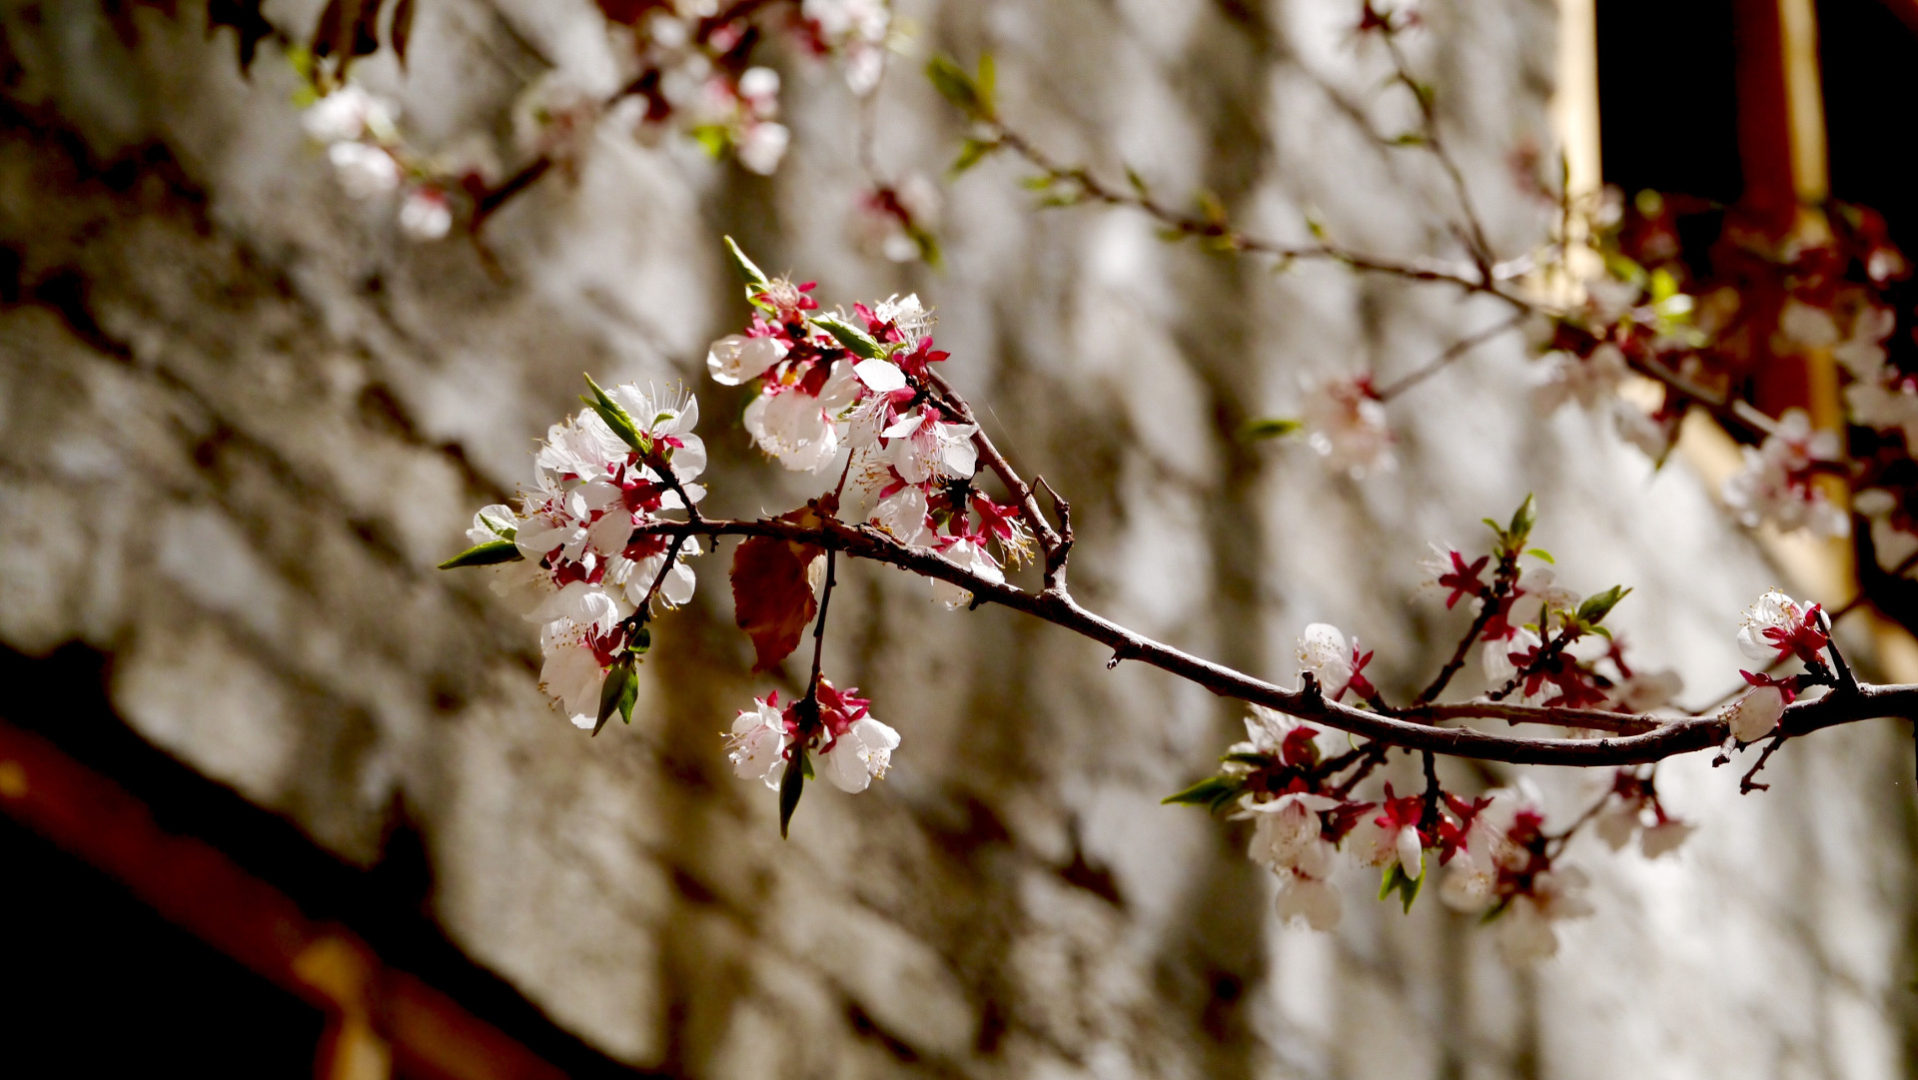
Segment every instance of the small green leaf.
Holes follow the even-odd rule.
[[[1236,797],[1240,790],[1239,783],[1221,776],[1210,776],[1179,792],[1162,799],[1162,804],[1200,805],[1210,807],[1217,805],[1221,800]]]
[[[1548,550],[1540,548],[1531,548],[1524,553],[1548,564],[1555,565],[1555,560]]]
[[[1150,192],[1146,181],[1130,166],[1126,166],[1124,171],[1127,181],[1135,193],[1142,201],[1151,199]]]
[[[769,284],[769,278],[742,250],[731,236],[725,236],[724,241],[735,268],[744,283],[761,290]]]
[[[652,440],[641,433],[630,415],[607,395],[591,376],[587,374],[586,379],[592,393],[591,397],[582,396],[581,401],[591,407],[624,442],[643,455],[651,454],[653,450]]]
[[[787,838],[789,823],[802,795],[805,780],[811,768],[803,747],[795,746],[792,759],[788,764],[779,788],[780,819],[780,830],[782,839]]]
[[[440,570],[474,566],[494,565],[524,559],[513,540],[502,539],[477,545],[437,565]]]
[[[991,52],[982,52],[979,58],[974,84],[981,109],[987,115],[992,115],[995,111],[996,79],[996,64]]]
[[[1055,178],[1049,174],[1039,174],[1023,178],[1020,183],[1023,188],[1037,191],[1044,190],[1052,186]]]
[[[1424,147],[1428,142],[1426,136],[1418,132],[1404,132],[1390,141],[1392,145],[1402,147]]]
[[[1630,588],[1615,585],[1609,589],[1586,598],[1579,606],[1575,617],[1581,622],[1594,627],[1603,620],[1622,598],[1632,592]]]
[[[642,625],[631,637],[627,646],[628,652],[637,657],[642,656],[651,649],[652,640],[650,628]]]
[[[972,116],[982,113],[982,98],[972,76],[950,57],[936,54],[928,63],[926,73],[936,90],[950,103]]]
[[[955,177],[972,168],[999,148],[997,143],[967,137],[962,143],[959,154],[948,170],[950,176]]]
[[[1261,768],[1273,764],[1273,760],[1270,755],[1253,752],[1232,752],[1222,756],[1220,761],[1245,765],[1256,768]]]
[[[1385,873],[1378,898],[1382,901],[1395,892],[1400,894],[1403,911],[1408,914],[1422,887],[1423,881],[1427,875],[1422,852],[1420,874],[1415,878],[1406,875],[1401,865],[1395,859]]]
[[[1241,433],[1245,440],[1259,440],[1283,437],[1303,429],[1303,422],[1298,419],[1273,417],[1275,418],[1260,418],[1249,421],[1243,426]]]
[[[596,723],[592,734],[597,735],[616,710],[629,722],[633,703],[636,698],[637,684],[633,659],[623,658],[608,671],[602,686]]]
[[[828,314],[814,316],[810,321],[815,325],[823,328],[851,352],[863,359],[879,358],[886,355],[886,351],[880,343],[866,332],[836,315]]]

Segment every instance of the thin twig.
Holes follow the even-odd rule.
[[[1530,313],[1520,313],[1457,341],[1426,363],[1387,385],[1376,389],[1375,393],[1380,400],[1388,401],[1410,389],[1464,356],[1477,347],[1523,325]]]

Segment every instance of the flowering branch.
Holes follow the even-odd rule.
[[[1582,913],[1577,871],[1555,865],[1568,835],[1591,819],[1613,845],[1640,834],[1648,856],[1672,848],[1690,827],[1667,817],[1647,773],[1630,767],[1697,750],[1768,743],[1740,787],[1757,790],[1756,773],[1785,740],[1828,726],[1918,713],[1918,686],[1862,686],[1832,643],[1827,614],[1772,591],[1751,607],[1737,642],[1753,660],[1796,660],[1800,674],[1743,673],[1750,690],[1713,715],[1655,716],[1677,689],[1671,673],[1637,671],[1604,621],[1630,590],[1618,585],[1582,598],[1558,583],[1547,552],[1530,546],[1537,510],[1529,496],[1505,524],[1490,520],[1492,550],[1473,560],[1448,547],[1426,564],[1450,608],[1468,597],[1476,612],[1450,659],[1410,705],[1392,704],[1364,671],[1375,655],[1328,624],[1308,625],[1300,639],[1301,684],[1295,690],[1159,642],[1080,606],[1064,575],[1073,536],[1068,502],[1041,478],[1029,482],[981,429],[974,409],[934,367],[949,357],[932,346],[933,315],[912,296],[827,313],[810,294],[815,285],[771,278],[729,244],[753,312],[745,331],[713,342],[706,364],[716,383],[750,388],[743,424],[765,454],[794,472],[837,472],[837,482],[796,510],[754,520],[707,517],[697,509],[706,449],[693,430],[699,407],[683,394],[588,384],[587,409],[551,429],[536,459],[538,486],[518,506],[483,508],[469,534],[476,545],[444,566],[510,563],[502,592],[522,596],[548,655],[541,679],[582,728],[630,714],[654,602],[685,603],[694,584],[684,558],[725,537],[736,541],[730,570],[736,620],[754,644],[755,671],[771,671],[794,654],[810,627],[813,654],[803,693],[782,708],[775,691],[738,713],[726,746],[737,773],[778,791],[783,836],[808,779],[818,775],[851,793],[886,775],[900,735],[870,715],[869,701],[827,679],[822,657],[840,556],[890,565],[927,579],[948,609],[997,604],[1056,625],[1111,649],[1108,667],[1133,659],[1251,707],[1250,740],[1228,750],[1220,773],[1169,799],[1257,818],[1251,853],[1282,876],[1281,913],[1328,926],[1337,908],[1324,883],[1333,849],[1384,870],[1382,893],[1412,905],[1433,866],[1446,866],[1446,902],[1504,916],[1518,955],[1546,955],[1555,944],[1545,920]],[[1467,799],[1443,786],[1437,757],[1619,769],[1610,794],[1568,830],[1547,834],[1535,799],[1511,791]],[[1419,754],[1424,789],[1363,802],[1358,789],[1396,751]],[[1438,702],[1476,647],[1493,691],[1475,700]],[[1470,726],[1489,721],[1557,727],[1568,737],[1532,737]],[[1043,557],[1041,586],[1030,590],[1007,579],[1036,549]],[[1330,757],[1314,741],[1322,727],[1368,741]],[[990,473],[1009,499],[1002,503],[977,486]],[[1057,524],[1042,511],[1038,491],[1052,499]]]

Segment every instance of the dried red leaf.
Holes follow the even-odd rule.
[[[823,553],[819,547],[772,538],[744,539],[735,550],[731,574],[737,624],[752,640],[756,652],[755,673],[772,669],[798,646],[816,612],[817,604],[806,573],[813,560]]]

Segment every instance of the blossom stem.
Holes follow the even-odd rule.
[[[1446,688],[1453,677],[1463,668],[1472,645],[1477,642],[1492,618],[1502,609],[1503,601],[1515,584],[1517,576],[1516,556],[1502,552],[1495,575],[1490,594],[1484,598],[1477,615],[1451,656],[1432,681],[1417,697],[1416,706],[1423,706],[1435,700]]]
[[[968,402],[939,375],[929,372],[927,378],[944,402],[958,414],[958,420],[975,428],[971,439],[979,457],[1004,485],[1040,544],[1045,555],[1046,588],[1063,591],[1066,543],[1045,518],[1032,489],[998,450],[977,419]],[[1053,501],[1059,502],[1055,492]]]

